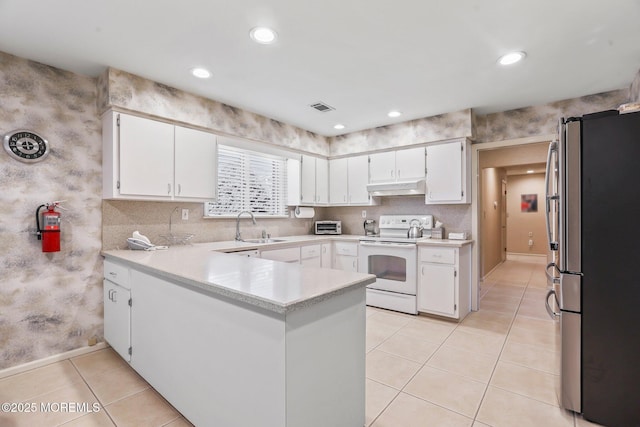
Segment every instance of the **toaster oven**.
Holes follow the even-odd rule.
[[[315,221],[315,235],[330,234],[334,234],[338,235],[342,233],[341,226],[341,221],[326,220],[322,221]]]

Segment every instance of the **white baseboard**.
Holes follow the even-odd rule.
[[[57,362],[65,360],[109,347],[105,342],[101,342],[95,345],[83,347],[48,357],[23,364],[1,370],[0,371],[0,379],[21,373]]]
[[[535,263],[546,264],[547,260],[547,254],[537,254],[515,253],[509,253],[508,251],[506,258],[509,261],[513,261],[530,262]]]

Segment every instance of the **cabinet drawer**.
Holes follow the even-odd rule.
[[[301,259],[305,259],[309,258],[318,257],[321,255],[321,245],[317,244],[319,245],[314,245],[302,246],[300,250],[300,253]]]
[[[335,251],[336,255],[358,256],[358,243],[340,242],[335,242]]]
[[[299,262],[300,256],[300,251],[299,247],[292,247],[290,248],[261,251],[261,258],[266,259],[277,261],[290,262]]]
[[[455,255],[456,249],[454,248],[421,247],[419,251],[420,255],[420,261],[425,262],[448,264],[455,264],[456,257]]]
[[[107,260],[104,260],[104,278],[125,288],[130,290],[129,279],[129,269],[123,265],[117,264]]]

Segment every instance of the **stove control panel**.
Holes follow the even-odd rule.
[[[416,215],[380,215],[379,228],[382,229],[388,229],[409,230],[411,221],[415,219],[419,220],[420,224],[423,229],[429,229],[433,228],[433,215],[416,214]]]

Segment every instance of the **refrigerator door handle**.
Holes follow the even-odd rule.
[[[554,263],[553,262],[548,264],[547,265],[545,269],[545,274],[547,278],[548,283],[555,284],[561,283],[560,282],[560,278],[558,277],[552,276],[554,275],[548,271],[551,267],[555,268],[556,272],[560,273],[558,266]]]
[[[545,300],[545,307],[550,317],[554,320],[559,317],[560,317],[561,313],[559,312],[555,312],[551,307],[549,303],[549,299],[552,295],[553,296],[556,304],[557,305],[559,306],[556,293],[555,290],[550,290],[547,294]]]
[[[553,153],[558,151],[558,141],[552,141],[549,146],[547,156],[545,176],[545,192],[546,212],[545,216],[548,242],[551,251],[557,251],[559,246],[557,241],[553,241],[550,216],[551,212],[551,201],[559,201],[559,194],[550,194],[550,187],[549,189],[550,178],[552,171],[552,163]],[[554,169],[553,173],[555,173]]]

